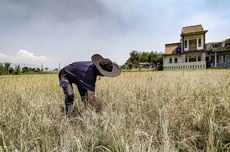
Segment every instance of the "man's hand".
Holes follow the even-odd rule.
[[[88,90],[87,91],[87,96],[88,102],[90,105],[90,106],[94,107],[94,106],[96,102],[95,92]]]
[[[94,91],[87,90],[88,103],[89,105],[90,106],[94,108],[95,108],[96,112],[100,112],[101,110],[101,106],[96,102],[96,98],[95,93]]]

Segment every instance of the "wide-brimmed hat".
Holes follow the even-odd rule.
[[[111,77],[115,77],[120,75],[121,74],[121,70],[117,64],[112,62],[111,60],[107,58],[103,58],[102,56],[98,54],[94,54],[91,58],[93,63],[94,63],[100,73],[104,76]]]

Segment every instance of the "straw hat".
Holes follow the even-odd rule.
[[[110,59],[106,58],[104,58],[100,55],[98,54],[94,54],[91,58],[93,63],[94,63],[97,68],[102,75],[104,76],[111,77],[115,77],[120,75],[121,74],[121,70],[117,64],[113,63]]]

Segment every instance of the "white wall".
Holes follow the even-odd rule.
[[[197,50],[201,50],[205,48],[202,47],[204,46],[204,42],[203,35],[202,35],[198,37],[197,38]],[[199,48],[199,42],[198,44],[199,40],[200,38],[201,40],[201,46]]]
[[[166,64],[170,63],[169,60],[170,62],[170,58],[172,58],[172,63],[176,63],[174,62],[176,57],[177,59],[177,63],[182,63],[182,56],[180,55],[172,55],[168,56],[164,56],[164,58],[163,63]]]
[[[185,51],[188,51],[189,49],[189,40],[196,39],[197,41],[197,50],[201,50],[205,48],[203,48],[204,44],[203,35],[198,35],[194,36],[188,36],[184,37],[184,45],[186,40],[187,42],[187,48],[184,48]],[[199,37],[201,40],[201,47],[198,46],[198,41]]]

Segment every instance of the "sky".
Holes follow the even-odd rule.
[[[202,24],[203,28],[208,31],[206,35],[206,42],[211,42],[222,41],[230,36],[230,1],[228,0],[0,0],[0,62],[23,63],[41,65],[52,68],[57,68],[60,62],[61,67],[76,61],[85,61],[90,60],[93,54],[98,53],[107,58],[122,65],[128,58],[131,50],[164,52],[164,48],[166,43],[180,42],[181,27],[192,25]]]

